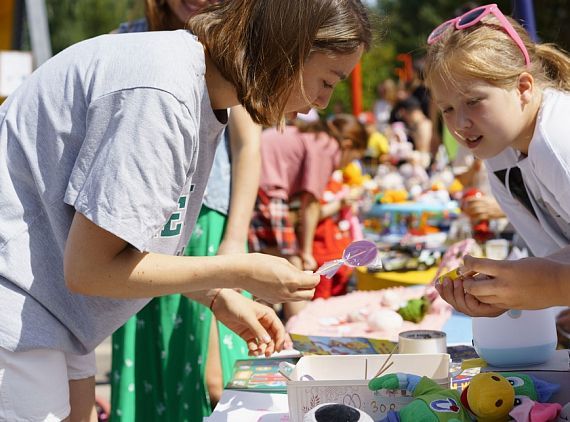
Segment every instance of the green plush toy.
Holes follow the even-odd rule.
[[[430,299],[426,296],[422,296],[421,298],[417,299],[411,299],[403,306],[398,309],[397,313],[401,315],[404,320],[412,322],[417,323],[421,322],[424,317],[428,312],[431,305]]]
[[[429,378],[400,373],[386,375],[370,380],[369,388],[374,391],[382,389],[397,390],[407,390],[414,399],[411,403],[402,408],[399,412],[390,411],[384,421],[393,422],[414,422],[418,421],[427,422],[436,421],[459,422],[470,422],[475,420],[485,422],[505,421],[509,420],[509,413],[517,403],[516,397],[526,396],[535,401],[546,402],[559,386],[524,374],[516,373],[502,373],[488,372],[475,375],[469,385],[461,394],[455,390],[444,388]]]

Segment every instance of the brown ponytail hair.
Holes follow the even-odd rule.
[[[362,45],[368,48],[371,38],[371,29],[365,8],[359,0],[296,0],[292,2],[285,0],[230,0],[211,6],[189,20],[189,28],[205,46],[212,60],[223,76],[235,86],[238,98],[256,123],[271,127],[284,121],[284,109],[292,88],[297,85],[303,87],[301,77],[304,65],[311,53],[316,52],[341,55],[353,53]]]
[[[145,14],[149,30],[153,31],[170,30],[180,29],[180,24],[165,0],[145,0]]]
[[[323,132],[334,138],[340,143],[347,139],[352,141],[352,149],[365,150],[367,146],[368,138],[368,134],[364,125],[353,115],[345,113],[341,113],[333,116],[326,121],[321,118],[317,120],[309,122],[297,119],[294,123],[301,133],[316,133]]]

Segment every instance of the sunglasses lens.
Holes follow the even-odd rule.
[[[462,16],[458,23],[459,27],[471,24],[475,21],[485,12],[485,8],[481,8],[473,10],[472,11]]]
[[[445,22],[434,29],[431,33],[428,38],[428,44],[430,44],[436,40],[452,25],[452,21],[447,21],[449,22]]]

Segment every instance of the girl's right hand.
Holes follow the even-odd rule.
[[[243,256],[242,260],[247,260],[247,275],[243,287],[255,296],[269,303],[278,303],[294,301],[307,301],[312,299],[314,294],[315,288],[320,280],[320,276],[312,273],[304,272],[290,263],[287,259],[265,254],[255,253],[251,253]]]

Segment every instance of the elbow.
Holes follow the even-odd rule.
[[[90,284],[82,280],[78,277],[74,277],[65,275],[65,283],[67,288],[71,293],[76,294],[88,295],[92,294],[87,287]]]
[[[93,284],[89,281],[89,277],[85,275],[89,273],[86,271],[80,271],[80,269],[75,266],[64,263],[64,276],[65,284],[68,290],[74,294],[91,295],[95,294],[88,287]]]

